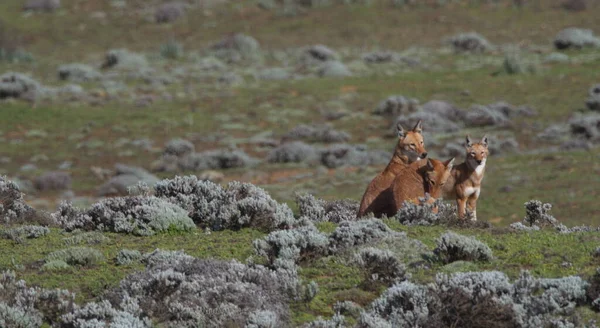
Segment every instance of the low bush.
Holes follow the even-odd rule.
[[[444,264],[456,261],[490,261],[494,258],[491,249],[485,244],[472,237],[460,235],[453,232],[447,232],[435,241],[437,246],[434,251],[434,252]]]

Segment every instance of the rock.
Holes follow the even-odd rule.
[[[380,102],[373,112],[374,114],[378,115],[393,116],[397,116],[403,114],[405,115],[413,112],[418,109],[419,101],[413,98],[407,98],[401,95],[394,95]]]
[[[299,141],[285,143],[274,149],[270,151],[267,157],[267,161],[273,163],[292,163],[309,162],[315,160],[317,157],[317,150],[313,147],[303,142]]]
[[[458,52],[483,53],[492,49],[491,45],[484,37],[477,33],[473,32],[469,33],[458,34],[446,40],[454,49],[457,53]]]
[[[59,0],[27,0],[23,6],[23,10],[28,11],[53,12],[61,7],[61,1]]]
[[[466,121],[469,126],[509,126],[511,122],[506,115],[502,112],[494,109],[487,106],[479,105],[473,105],[466,114]]]
[[[600,84],[595,84],[597,85],[592,86],[589,91],[589,96],[587,100],[586,101],[586,105],[588,109],[595,111],[600,111]]]
[[[369,53],[363,56],[363,61],[370,64],[374,64],[387,63],[392,62],[399,61],[403,58],[400,54],[393,52],[385,51],[383,52],[375,52]]]
[[[261,50],[259,42],[254,38],[245,34],[237,33],[229,36],[214,44],[211,48],[215,53],[215,57],[223,59],[227,62],[238,62],[242,60],[257,60],[261,58]]]
[[[67,80],[80,83],[98,80],[102,77],[101,73],[97,72],[95,69],[88,65],[77,63],[67,64],[59,66],[58,71],[58,75],[61,80]]]
[[[500,155],[506,153],[513,153],[518,151],[519,147],[517,140],[513,137],[507,137],[502,139],[496,138],[489,138],[493,141],[489,143],[489,150],[491,155]]]
[[[66,190],[71,188],[71,174],[67,172],[55,171],[47,172],[33,179],[33,185],[38,191],[59,190]]]
[[[568,122],[571,132],[575,136],[580,137],[592,141],[600,141],[600,113],[593,112],[588,114],[582,115],[577,115],[570,119]]]
[[[189,141],[182,139],[171,139],[167,144],[164,149],[163,154],[168,155],[173,155],[178,157],[186,155],[191,153],[195,151],[195,145]]]
[[[465,119],[465,112],[452,104],[448,102],[436,100],[432,100],[420,106],[422,111],[437,115],[447,119],[454,122],[459,122]]]
[[[162,5],[157,8],[154,15],[156,23],[170,23],[175,21],[181,17],[185,14],[186,6],[187,6],[184,2],[169,2]]]
[[[121,69],[136,70],[147,67],[148,63],[145,57],[139,54],[133,53],[126,49],[114,49],[108,51],[105,56],[105,60],[103,64],[102,63],[102,68],[116,68]]]
[[[396,134],[397,124],[401,124],[404,129],[412,129],[420,119],[423,123],[423,129],[426,133],[428,131],[440,133],[447,133],[459,131],[461,127],[459,124],[443,117],[432,112],[428,112],[423,110],[418,111],[407,115],[402,115],[398,116],[390,130],[394,135]]]
[[[564,49],[571,48],[579,49],[587,47],[600,47],[600,39],[594,36],[592,30],[570,27],[560,31],[556,36],[554,42],[555,47],[560,50]]]
[[[326,46],[319,44],[318,45],[314,45],[310,47],[306,50],[306,54],[312,58],[313,59],[320,61],[326,61],[335,60],[339,57],[337,53],[331,49]]]
[[[44,87],[37,81],[24,74],[11,72],[0,75],[0,99],[12,98],[27,99],[34,99],[44,92]]]
[[[132,187],[140,183],[144,183],[150,187],[160,180],[159,179],[142,168],[120,164],[115,164],[115,175],[105,183],[98,188],[97,194],[101,196],[124,195],[128,195],[128,188]]]
[[[323,64],[324,65],[320,68],[318,73],[320,77],[344,77],[351,76],[352,72],[348,69],[346,65],[341,62],[337,61],[328,61]]]
[[[292,76],[286,69],[282,68],[269,68],[263,70],[259,73],[258,78],[262,80],[286,80],[291,78]]]

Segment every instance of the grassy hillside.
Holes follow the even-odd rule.
[[[180,272],[214,265],[176,258],[175,273],[152,267],[152,250],[182,251],[198,259],[238,260],[246,271],[261,265],[300,286],[292,298],[270,290],[259,300],[290,305],[279,326],[300,326],[342,312],[348,328],[361,321],[376,300],[395,282],[406,281],[435,290],[441,297],[427,300],[432,319],[421,326],[444,326],[451,320],[439,313],[452,311],[435,303],[444,299],[439,274],[501,270],[512,281],[522,282],[524,269],[538,279],[577,276],[588,282],[584,295],[574,296],[581,286],[554,290],[546,280],[532,282],[531,297],[555,293],[541,301],[513,300],[527,313],[518,319],[539,317],[543,324],[560,317],[582,327],[597,318],[597,248],[600,243],[596,231],[561,233],[551,226],[538,231],[518,231],[508,226],[525,218],[524,203],[534,198],[553,205],[551,214],[568,227],[583,225],[597,227],[600,184],[600,124],[594,104],[600,104],[600,93],[589,89],[600,81],[600,39],[585,33],[573,38],[589,42],[581,48],[557,49],[553,43],[561,29],[576,27],[600,33],[597,2],[585,1],[584,11],[567,10],[561,1],[304,1],[198,1],[191,1],[171,23],[156,23],[155,15],[166,1],[61,0],[60,8],[49,12],[22,11],[22,0],[3,0],[0,4],[0,89],[0,173],[15,181],[26,195],[24,201],[40,212],[54,212],[62,200],[88,210],[105,196],[126,196],[125,188],[139,181],[153,181],[187,175],[206,176],[223,187],[233,181],[248,182],[265,189],[272,198],[266,206],[256,194],[234,194],[232,204],[214,207],[216,219],[202,207],[212,188],[197,193],[203,200],[191,205],[180,198],[167,199],[198,226],[185,232],[168,223],[150,237],[116,231],[96,222],[70,232],[67,221],[13,216],[13,195],[0,197],[0,271],[11,270],[29,286],[73,291],[75,305],[106,300],[114,306],[102,320],[110,321],[131,310],[113,299],[136,274],[174,277]],[[465,160],[462,143],[467,134],[478,140],[487,134],[491,149],[477,212],[480,223],[468,224],[452,221],[428,226],[410,226],[394,218],[382,220],[391,230],[376,238],[339,249],[311,245],[333,237],[343,223],[319,217],[303,221],[297,193],[308,193],[325,201],[350,200],[334,210],[346,215],[361,198],[370,180],[383,169],[397,141],[392,132],[396,121],[413,122],[416,114],[426,115],[423,121],[425,144],[432,158]],[[469,259],[445,263],[437,257],[438,238],[450,230],[487,244],[494,257],[488,260]],[[294,232],[307,228],[306,246],[279,256],[260,256],[260,241],[287,230]],[[391,252],[384,267],[402,264],[405,272],[391,282],[357,263],[356,256],[368,246]],[[131,223],[159,213],[158,222],[182,219],[177,212],[160,211],[146,203],[114,216]],[[148,315],[147,327],[183,324],[173,318],[185,312],[199,324],[201,315],[169,303],[169,310]],[[49,268],[51,253],[72,247],[89,247],[84,262]],[[52,313],[38,303],[34,306],[45,326],[72,327],[53,317],[76,310],[70,302]],[[0,297],[0,326],[12,327],[21,310],[5,310],[18,298],[12,292]],[[294,211],[281,216],[296,223],[263,228],[275,203]],[[49,225],[49,232],[37,238],[15,237],[14,229],[28,224]],[[429,101],[444,101],[457,112],[454,118],[422,111]],[[471,32],[479,32],[481,49],[467,49],[474,44],[451,45],[449,38]],[[240,221],[240,226],[212,229],[204,220],[221,220],[228,215]],[[414,99],[414,108],[405,103],[394,109],[383,101],[392,95]],[[559,307],[545,311],[522,304],[541,304],[562,294]],[[141,252],[130,264],[117,263],[123,249]],[[281,150],[291,138],[307,143],[302,150]],[[122,179],[117,164],[131,165],[137,171]],[[25,86],[14,78],[11,72],[22,73],[35,81]],[[336,303],[351,301],[361,308],[341,311]],[[535,322],[508,324],[498,318],[498,326],[535,326]],[[271,160],[278,149],[292,161]],[[458,322],[472,327],[492,325],[472,320]],[[58,171],[69,176],[67,183],[51,175]],[[121,189],[100,195],[112,182]],[[197,287],[209,280],[203,278],[185,285]],[[210,308],[215,318],[228,311]],[[261,201],[244,203],[243,197],[258,197]],[[43,324],[35,321],[17,327],[37,327]],[[84,64],[85,68],[65,68],[64,64]],[[148,313],[151,302],[141,301],[140,306]],[[508,114],[493,108],[501,101]],[[0,284],[17,289],[3,276]],[[11,189],[0,183],[0,194]],[[238,262],[214,262],[227,267]],[[379,107],[394,113],[375,113]],[[241,326],[233,316],[228,324]],[[298,136],[313,128],[312,136]],[[375,233],[367,228],[358,235]],[[265,274],[259,269],[248,276]],[[60,76],[64,68],[71,76]]]

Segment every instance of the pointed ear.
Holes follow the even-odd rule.
[[[422,133],[422,122],[423,121],[419,120],[414,127],[412,131],[418,133]]]
[[[486,148],[488,145],[488,137],[485,135],[484,135],[481,141],[481,145],[482,143]]]
[[[426,167],[427,171],[432,171],[434,170],[434,166],[431,160],[431,159],[428,158],[427,160]]]
[[[466,147],[471,147],[472,145],[472,141],[469,135],[467,135],[466,138],[466,144],[465,142]]]
[[[396,130],[397,128],[397,136],[399,137],[403,137],[405,136],[405,132],[403,127],[402,127],[400,123],[397,123]]]
[[[450,159],[443,163],[446,168],[448,169],[452,169],[452,166],[453,168],[455,158],[454,157]]]

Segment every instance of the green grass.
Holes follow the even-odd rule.
[[[21,279],[25,279],[28,283],[48,288],[56,288],[67,289],[76,293],[79,302],[88,301],[102,294],[106,289],[116,287],[119,281],[127,275],[143,268],[142,264],[135,264],[128,266],[117,266],[114,260],[121,249],[128,249],[137,250],[143,253],[150,252],[157,248],[168,250],[183,250],[188,254],[199,258],[234,259],[242,261],[254,254],[252,248],[252,241],[265,235],[259,231],[251,230],[213,232],[209,234],[199,231],[191,233],[164,233],[149,237],[137,237],[130,235],[111,233],[103,233],[111,240],[95,245],[80,245],[100,250],[106,259],[95,265],[87,267],[74,267],[56,272],[50,271],[42,271],[41,266],[45,257],[52,252],[69,247],[63,240],[73,234],[63,233],[56,229],[52,229],[51,233],[44,238],[28,239],[24,244],[18,244],[8,240],[0,239],[0,248],[12,250],[0,257],[0,271],[9,269],[13,270],[23,268],[18,274]]]

